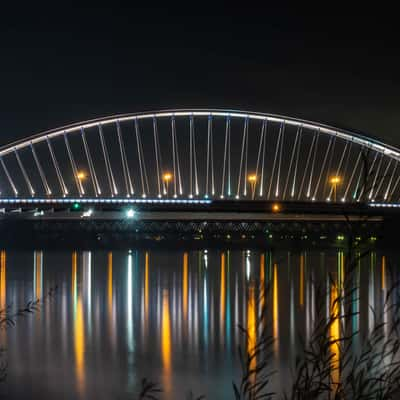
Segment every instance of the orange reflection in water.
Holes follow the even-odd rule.
[[[71,284],[72,298],[74,306],[75,309],[76,305],[77,285],[77,253],[75,250],[72,254],[72,275]]]
[[[226,291],[226,275],[225,270],[226,260],[225,253],[221,253],[221,269],[220,290],[220,319],[221,333],[221,337],[223,337],[224,324],[225,320],[225,313]]]
[[[278,349],[278,345],[279,325],[279,296],[278,277],[277,264],[275,263],[273,267],[273,330],[274,344],[275,350],[277,353]]]
[[[330,328],[330,338],[331,342],[330,349],[332,355],[331,362],[331,381],[335,392],[338,385],[340,377],[339,363],[340,357],[340,352],[339,343],[337,342],[340,338],[340,327],[339,312],[340,306],[338,300],[338,290],[336,285],[332,283],[331,288],[331,296],[330,300],[331,306],[331,316],[332,320]]]
[[[0,256],[0,310],[4,310],[6,307],[6,254],[5,250],[2,250]]]
[[[260,285],[261,289],[260,306],[261,311],[263,311],[265,303],[265,292],[264,294],[265,286],[265,255],[263,252],[260,257]]]
[[[42,296],[42,278],[43,256],[43,252],[41,251],[36,251],[34,257],[34,266],[35,289],[34,287],[35,293],[35,300],[41,298]]]
[[[169,299],[169,295],[168,290],[165,289],[163,292],[162,320],[161,344],[162,356],[164,371],[165,380],[164,383],[164,388],[166,392],[169,392],[171,388],[171,331],[170,320]]]
[[[85,340],[85,331],[83,315],[83,310],[82,299],[78,296],[74,326],[74,339],[75,361],[75,366],[78,392],[82,395],[84,390],[85,376],[84,364]]]
[[[254,370],[256,366],[256,362],[257,362],[255,354],[255,349],[257,340],[256,333],[256,316],[255,293],[255,289],[253,283],[249,288],[249,292],[247,306],[247,335],[248,333],[247,342],[247,352],[249,357],[253,357],[250,361],[250,371]],[[253,383],[255,382],[256,376],[255,372],[252,372],[249,380]]]
[[[2,250],[0,254],[0,311],[4,311],[6,308],[6,301],[7,303],[6,296],[6,254],[5,250]],[[0,329],[0,343],[2,346],[5,345],[6,335],[6,329]]]
[[[183,294],[182,292],[183,299],[183,319],[186,323],[187,319],[188,301],[188,254],[189,253],[185,252],[183,258]]]

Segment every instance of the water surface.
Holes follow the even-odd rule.
[[[181,399],[190,389],[197,395],[204,394],[211,399],[232,399],[232,380],[240,377],[237,346],[247,347],[237,326],[242,324],[254,337],[257,326],[257,315],[260,310],[259,287],[269,287],[265,300],[269,333],[275,337],[271,366],[279,371],[273,382],[273,389],[286,388],[292,374],[295,353],[300,349],[301,338],[308,338],[312,331],[317,305],[321,300],[318,289],[325,288],[323,301],[327,309],[334,289],[331,285],[330,276],[339,281],[343,278],[345,261],[343,252],[277,252],[241,250],[229,251],[208,250],[181,252],[130,250],[114,252],[94,251],[48,251],[20,252],[2,250],[1,255],[0,292],[0,309],[9,304],[15,308],[37,298],[46,299],[39,312],[17,320],[16,326],[0,333],[2,346],[7,349],[8,377],[1,389],[11,399],[134,399],[143,377],[153,380],[163,388],[163,399]],[[388,266],[395,258],[372,252],[357,262],[356,279],[360,288],[354,306],[359,313],[352,320],[353,330],[369,331],[373,324],[373,315],[368,305],[380,310],[392,278]],[[49,299],[46,294],[56,286],[56,293]]]

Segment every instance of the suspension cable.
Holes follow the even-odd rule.
[[[388,198],[389,193],[390,189],[395,173],[397,170],[399,163],[400,162],[396,161],[396,164],[394,168],[393,169],[390,180],[389,181],[388,185],[385,192],[384,199],[385,200],[389,199]]]
[[[308,199],[311,195],[311,189],[314,172],[316,157],[318,147],[318,143],[320,135],[320,131],[319,128],[316,134],[316,138],[315,145],[313,151],[313,156],[310,174],[310,178],[307,190],[306,196]]]
[[[246,140],[247,124],[247,119],[245,119],[245,123],[244,124],[242,142],[241,153],[239,169],[238,181],[236,198],[238,199],[240,194],[241,176],[242,175],[243,161],[245,149]],[[246,186],[246,181],[245,184]]]
[[[331,146],[334,138],[331,136],[329,140],[327,150],[324,157],[320,172],[318,180],[313,194],[312,199],[315,200],[316,198],[319,187],[324,171],[325,167],[328,157]]]
[[[101,194],[101,190],[98,181],[90,151],[86,138],[86,135],[83,127],[81,127],[81,136],[89,168],[90,175],[94,191],[96,197]]]
[[[283,121],[282,126],[282,133],[281,137],[280,150],[278,166],[277,179],[276,185],[275,196],[277,199],[279,196],[279,187],[280,179],[281,167],[283,148],[284,143],[285,127],[285,121]]]
[[[390,158],[387,164],[386,168],[382,177],[380,178],[378,187],[373,198],[374,202],[381,189],[383,183],[386,178],[392,162],[393,160],[394,159]]]
[[[57,160],[52,146],[49,138],[47,137],[46,136],[46,140],[51,157],[53,164],[54,167],[56,172],[60,187],[64,197],[68,194],[68,190],[63,179],[60,168]]]
[[[274,157],[273,166],[271,174],[270,183],[268,193],[268,199],[270,199],[270,193],[272,188],[275,172],[275,170],[276,162],[280,146],[280,142],[282,133],[283,121],[280,125],[278,137],[277,142],[275,149],[275,153]]]
[[[225,121],[225,134],[224,149],[223,164],[222,179],[221,192],[220,197],[224,199],[225,189],[225,185],[226,165],[227,160],[228,142],[228,135],[230,131],[230,117],[228,116]]]
[[[261,163],[261,169],[260,186],[259,195],[261,198],[264,194],[264,177],[265,161],[266,145],[267,137],[268,121],[266,118],[263,122],[264,133],[264,137],[262,150]]]
[[[361,150],[357,158],[355,166],[353,170],[347,186],[342,200],[345,201],[347,197],[348,193],[348,192],[350,189],[354,176],[360,162],[362,153],[362,150]]]
[[[137,119],[135,119],[135,129],[137,145],[138,154],[140,171],[141,175],[142,191],[142,197],[146,197],[148,192],[149,192],[149,188],[146,169],[146,165],[145,163],[143,150],[141,141],[141,137],[140,133],[139,124]],[[147,193],[146,191],[147,188]]]
[[[6,166],[5,161],[4,163],[3,157],[0,157],[0,162],[7,177],[9,183],[16,197],[17,195],[18,197],[18,192],[14,183],[13,179],[12,179],[8,169]]]
[[[117,190],[111,165],[107,148],[103,132],[103,128],[101,124],[98,124],[98,131],[102,148],[103,156],[105,161],[106,171],[110,189],[111,195],[113,196],[118,194],[118,190]]]
[[[260,166],[260,162],[262,157],[263,148],[264,142],[265,129],[266,125],[266,120],[263,120],[262,127],[261,126],[259,145],[257,157],[255,175],[256,179],[255,183],[253,187],[253,190],[251,194],[253,199],[255,198],[256,188],[258,177],[259,170]]]
[[[376,183],[381,167],[383,160],[383,154],[380,155],[380,159],[379,161],[377,170],[376,170],[372,185],[370,191],[368,198],[371,199],[372,199],[373,195],[373,191],[376,185]]]
[[[18,163],[22,173],[27,186],[32,196],[36,195],[35,194],[35,192],[30,181],[24,166],[16,149],[14,149],[14,153],[16,157]]]
[[[327,198],[327,191],[329,180],[331,168],[332,167],[333,157],[335,152],[335,148],[337,137],[338,136],[334,136],[333,139],[332,148],[326,172],[325,179],[323,187],[323,191],[322,198],[325,199]]]
[[[313,138],[307,158],[303,176],[301,183],[300,188],[297,199],[299,200],[301,197],[303,190],[304,185],[308,170],[309,164],[311,159],[312,151],[313,150],[316,138],[316,132],[314,132]]]
[[[288,171],[284,188],[283,197],[284,200],[286,197],[287,190],[289,181],[290,180],[291,172],[295,155],[299,136],[300,126],[297,127],[297,129],[294,144],[292,150],[291,158],[290,159]]]
[[[292,198],[295,197],[295,193],[297,174],[298,166],[300,151],[301,147],[302,133],[303,127],[301,124],[299,134],[299,140],[297,150],[295,166],[293,181],[291,191],[291,196]]]
[[[340,161],[338,167],[336,171],[336,176],[340,176],[340,173],[343,161],[347,151],[349,141],[348,143],[347,141],[344,150],[340,159]],[[329,201],[330,201],[333,191],[333,186],[332,186],[329,193],[328,200]]]
[[[117,135],[118,139],[121,158],[123,170],[124,182],[125,182],[126,194],[129,197],[134,194],[134,191],[130,173],[128,161],[126,156],[125,145],[124,143],[120,121],[116,121],[117,131]]]
[[[30,145],[33,157],[37,168],[39,172],[40,177],[45,191],[47,195],[51,195],[52,193],[47,181],[47,180],[41,165],[35,149],[34,148],[33,144],[31,143]]]
[[[67,137],[67,133],[64,132],[64,140],[69,158],[71,165],[74,177],[75,182],[80,196],[83,196],[85,193],[82,183],[78,176],[78,173],[75,161],[70,147],[68,138]]]

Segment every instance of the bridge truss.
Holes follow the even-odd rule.
[[[75,124],[35,135],[0,148],[0,201],[31,199],[58,201],[70,199],[126,199],[165,202],[207,199],[286,201],[373,202],[381,204],[398,202],[400,197],[400,150],[369,137],[317,123],[275,115],[236,111],[235,110],[177,110],[112,116]]]

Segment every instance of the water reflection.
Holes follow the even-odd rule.
[[[250,353],[254,350],[259,318],[264,307],[266,329],[274,338],[274,364],[285,376],[274,381],[272,390],[278,390],[281,381],[287,384],[301,340],[311,335],[315,325],[317,308],[328,316],[332,310],[336,316],[343,311],[343,305],[333,301],[342,291],[345,278],[345,257],[343,252],[290,252],[208,250],[188,252],[133,251],[55,253],[40,251],[30,252],[0,252],[0,308],[10,303],[19,304],[41,296],[56,283],[60,289],[55,298],[38,317],[19,321],[15,330],[8,332],[10,398],[18,398],[19,380],[27,376],[26,390],[43,391],[43,398],[57,398],[62,391],[66,398],[115,398],[136,393],[141,378],[146,377],[162,384],[166,399],[180,398],[186,390],[207,394],[209,398],[220,398],[231,389],[231,382],[238,374],[239,368],[236,353],[239,345]],[[359,260],[355,267],[352,309],[354,313],[348,327],[353,333],[359,329],[366,333],[373,328],[374,322],[369,305],[384,307],[390,284],[388,268],[390,255],[372,253]],[[341,332],[340,320],[336,317],[329,333],[332,338],[339,339]],[[341,354],[336,344],[331,344],[332,366],[338,366]],[[340,376],[340,369],[332,368],[331,383],[336,384]],[[248,341],[239,333],[238,324],[248,329]],[[44,372],[49,379],[43,379]]]

